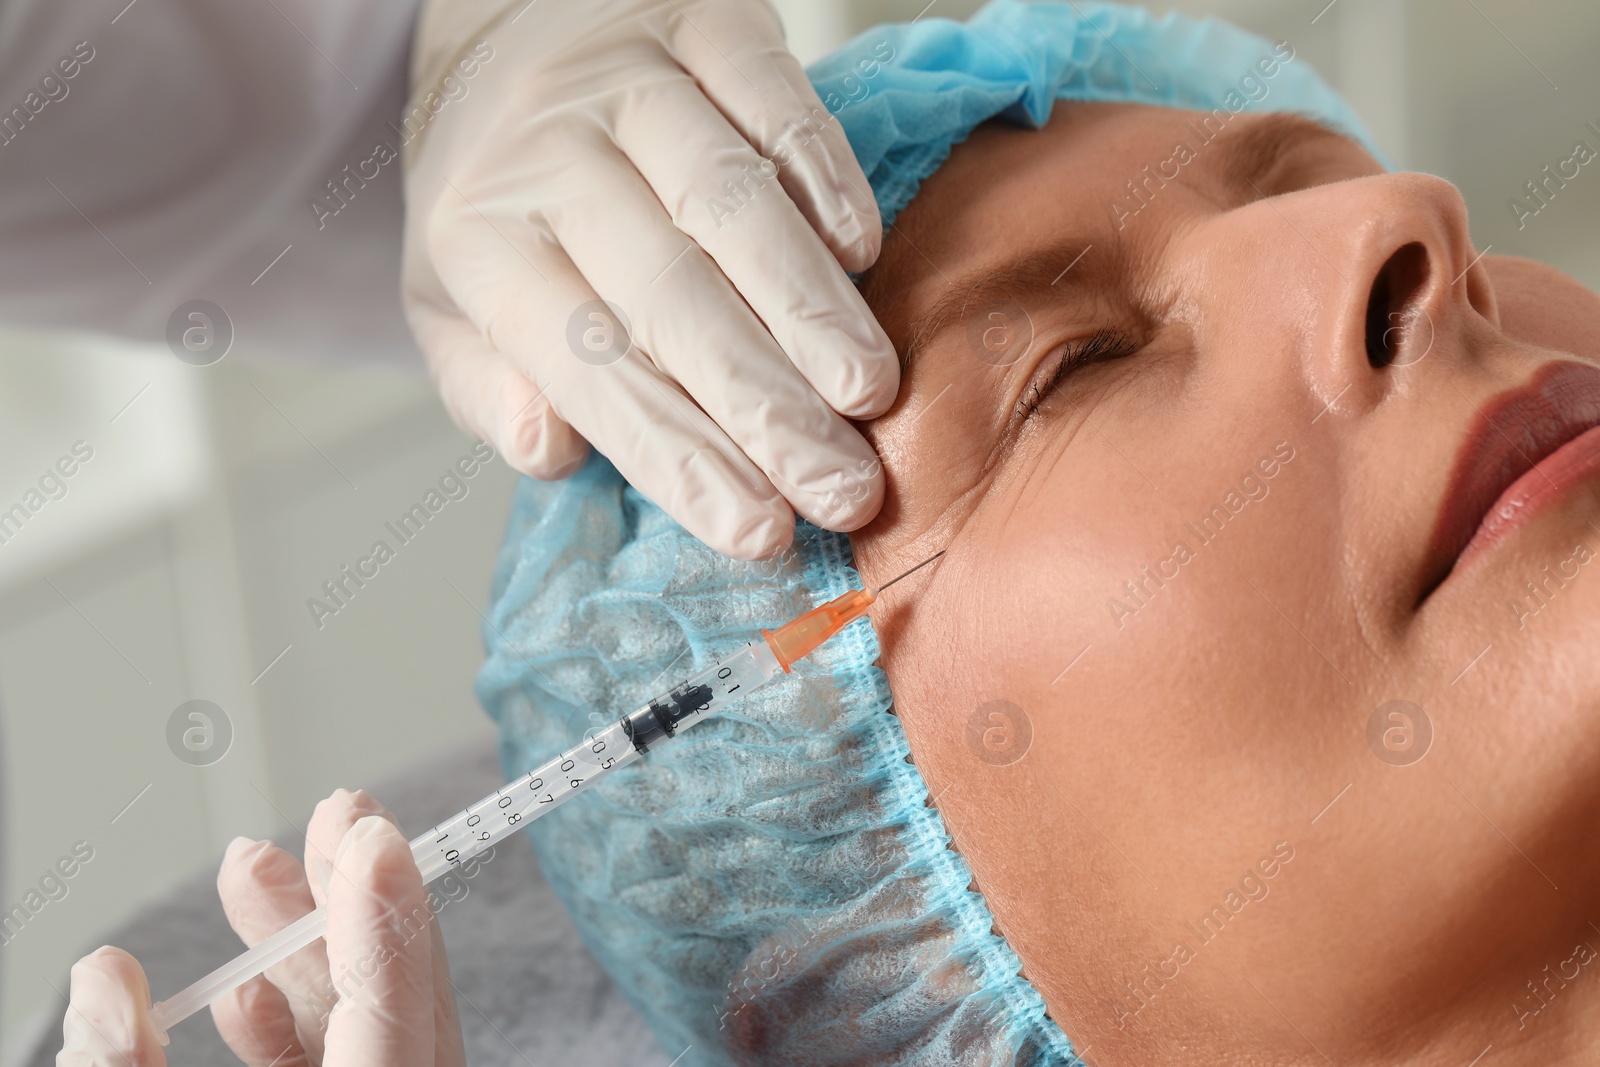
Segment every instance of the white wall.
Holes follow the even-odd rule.
[[[477,627],[513,481],[503,463],[492,462],[405,547],[383,528],[422,497],[471,445],[446,419],[425,380],[382,370],[324,371],[224,362],[196,369],[170,355],[92,341],[8,335],[0,337],[0,502],[7,507],[79,438],[91,443],[94,454],[0,551],[0,704],[4,717],[5,909],[17,902],[78,839],[93,846],[95,857],[0,953],[5,1034],[12,1053],[65,987],[66,967],[139,906],[198,869],[214,867],[233,835],[278,836],[292,849],[314,803],[337,786],[361,786],[473,736],[492,737],[469,689],[482,653]],[[168,748],[167,721],[178,705],[200,697],[221,707],[236,733],[228,753],[211,766],[190,766]],[[396,558],[318,629],[305,602],[381,537],[397,548]]]

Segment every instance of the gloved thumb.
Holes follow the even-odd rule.
[[[150,1000],[148,982],[138,962],[125,951],[107,946],[78,961],[72,968],[70,1000],[63,1027],[64,1045],[56,1060],[57,1067],[165,1067],[163,1049],[149,1018]]]

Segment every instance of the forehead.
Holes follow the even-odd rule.
[[[1210,114],[1141,104],[1058,102],[1045,128],[1035,130],[992,121],[980,126],[921,187],[886,238],[879,262],[863,277],[863,294],[893,339],[904,345],[911,322],[957,280],[1035,254],[1041,270],[1064,267],[1088,244],[1101,250],[1094,258],[1103,267],[1114,256],[1126,265],[1159,249],[1165,233],[1194,209],[1225,209],[1256,197],[1252,188],[1291,145],[1326,141],[1330,150],[1350,150],[1352,143],[1314,122],[1288,114],[1237,114],[1220,123]],[[1118,225],[1119,215],[1161,197],[1161,211],[1138,211],[1137,225]]]
[[[1026,218],[1043,202],[1065,202],[1064,190],[1092,181],[1098,184],[1125,172],[1130,180],[1139,161],[1158,162],[1167,152],[1187,113],[1143,105],[1069,102],[1058,103],[1044,128],[1032,129],[992,120],[979,126],[968,139],[955,147],[947,161],[925,181],[898,224],[905,235],[941,251],[971,247],[974,228],[995,220]]]

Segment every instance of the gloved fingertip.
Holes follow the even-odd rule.
[[[114,946],[105,945],[77,961],[71,969],[71,979],[75,984],[81,976],[84,980],[94,982],[109,979],[118,982],[120,988],[126,984],[126,979],[131,978],[142,982],[142,971],[135,958],[125,951]]]
[[[799,513],[819,527],[836,532],[852,532],[871,522],[880,511],[886,494],[886,484],[882,466],[869,451],[864,457],[852,458],[824,478],[790,491],[789,499]]]
[[[829,521],[818,524],[832,531],[842,533],[850,533],[866,525],[876,517],[882,506],[882,493],[851,507],[839,510]]]
[[[556,481],[569,477],[583,467],[589,456],[589,443],[567,424],[551,413],[537,419],[526,421],[514,429],[502,455],[508,465],[519,472],[542,481]]]
[[[553,468],[553,472],[548,480],[556,481],[563,480],[575,474],[582,469],[588,458],[587,451],[585,453],[574,458],[564,465]]]
[[[147,981],[138,962],[126,952],[106,945],[73,964],[70,976],[70,1002],[73,1010],[68,1012],[65,1030],[67,1051],[79,1046],[109,1046],[127,1056],[137,1055],[148,1042],[155,1040],[154,1030],[148,1018],[150,1006]]]
[[[334,858],[334,868],[343,870],[347,865],[360,865],[363,861],[370,862],[372,857],[394,849],[397,842],[402,848],[408,845],[392,822],[380,816],[370,815],[357,820],[345,834]]]
[[[851,272],[865,271],[875,263],[881,251],[882,233],[878,224],[879,218],[874,207],[870,213],[857,209],[849,211],[839,224],[833,228],[833,245],[836,258],[844,270]]]
[[[900,367],[891,347],[880,348],[869,344],[857,348],[853,357],[842,357],[834,367],[835,379],[825,397],[839,414],[854,420],[868,420],[878,417],[892,408],[899,394],[900,382]]]
[[[271,861],[279,858],[271,841],[237,837],[229,844],[218,874],[218,886],[225,894],[242,880],[253,885],[264,883],[274,884],[294,880],[297,867],[287,853],[280,854],[283,861],[280,867]]]
[[[392,819],[392,815],[384,805],[364,789],[357,789],[346,793],[347,802],[351,811],[365,816],[369,815]]]
[[[841,415],[856,420],[870,420],[883,414],[892,407],[898,395],[898,374],[895,381],[883,382],[869,388],[854,402],[842,405],[838,410]]]
[[[767,516],[754,519],[736,532],[732,540],[734,551],[727,553],[734,558],[749,561],[759,561],[773,558],[781,554],[792,543],[794,530],[792,517],[785,521],[777,517]]]
[[[259,849],[263,843],[255,839],[242,835],[236,837],[230,841],[225,850],[223,861],[223,867],[239,862],[253,849]]]
[[[884,227],[876,199],[864,175],[860,172],[848,145],[844,144],[844,156],[830,170],[831,199],[838,216],[831,229],[837,255],[845,269],[853,271],[865,270],[875,262],[881,250]]]
[[[392,814],[374,797],[363,789],[351,790],[339,788],[318,804],[312,816],[312,827],[319,827],[331,822],[340,836],[355,822],[364,816],[377,816],[392,819]]]

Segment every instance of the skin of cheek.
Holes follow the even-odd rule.
[[[1149,953],[1167,954],[1176,923],[1150,937],[1148,915],[1203,914],[1207,887],[1225,887],[1278,833],[1254,798],[1261,789],[1259,770],[1238,754],[1253,747],[1295,748],[1280,722],[1256,723],[1235,714],[1218,721],[1215,709],[1292,703],[1310,673],[1323,685],[1327,671],[1263,603],[1219,616],[1214,607],[1244,587],[1229,558],[1252,548],[1248,533],[1230,530],[1117,628],[1106,606],[1113,594],[1130,604],[1122,585],[1168,554],[1189,519],[1199,520],[1237,481],[1216,475],[1221,468],[1247,473],[1273,443],[1206,418],[1218,441],[1241,443],[1200,453],[1173,445],[1202,431],[1189,425],[1168,429],[1102,407],[1095,421],[1126,428],[1112,442],[1095,430],[1055,434],[1054,448],[1011,467],[951,542],[949,553],[910,610],[880,621],[890,682],[922,770],[1010,940],[1026,960],[1072,960],[1075,973],[1136,975]],[[1033,730],[1032,747],[1017,763],[995,767],[974,753],[968,722],[986,701],[1006,698],[1022,708]],[[1270,638],[1259,653],[1302,666],[1285,672],[1276,695],[1257,686],[1255,657],[1226,679],[1231,631],[1257,628]],[[1030,974],[1067,1018],[1109,1020],[1105,985],[1063,987],[1058,975]],[[1305,515],[1284,491],[1291,465],[1256,508],[1281,507],[1292,527]],[[1292,781],[1293,755],[1267,759],[1265,773]],[[1195,486],[1195,491],[1159,496],[1132,467],[1150,472],[1164,488]],[[1175,900],[1153,889],[1145,876],[1162,886],[1188,885],[1199,895]],[[1172,409],[1130,389],[1123,406]],[[1209,700],[1193,690],[1195,676],[1219,683]],[[1216,857],[1195,856],[1197,842],[1210,840]],[[1136,853],[1130,862],[1107,845],[1107,838]],[[1060,673],[1085,646],[1092,646],[1065,676]],[[1308,550],[1289,549],[1286,558],[1307,559]],[[915,669],[934,662],[946,665],[934,673]]]

